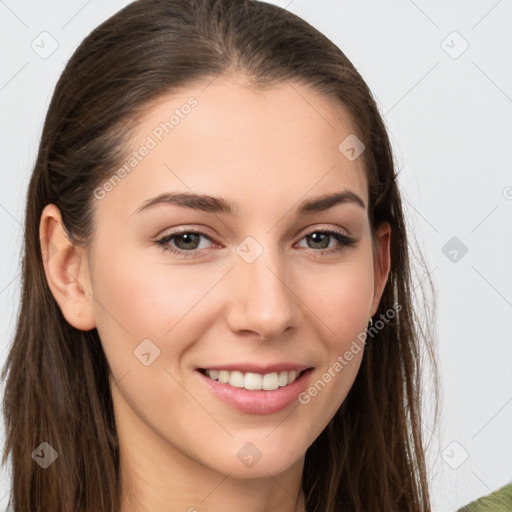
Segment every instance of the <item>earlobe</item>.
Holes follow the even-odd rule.
[[[90,280],[85,250],[72,244],[65,233],[59,208],[52,204],[48,204],[44,209],[41,216],[39,231],[43,264],[48,285],[66,320],[74,327],[81,330],[90,330],[96,326],[92,304],[93,299],[91,291]]]
[[[390,249],[391,241],[391,227],[388,222],[384,222],[376,229],[376,256],[374,259],[374,298],[371,310],[372,317],[376,312],[390,273],[391,265]]]

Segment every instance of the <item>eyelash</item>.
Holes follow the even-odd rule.
[[[321,257],[328,254],[341,253],[357,242],[355,240],[340,232],[335,230],[317,229],[304,234],[301,240],[310,235],[318,233],[326,234],[330,235],[341,243],[337,247],[328,249],[310,249],[315,255]],[[177,249],[170,246],[167,244],[174,238],[184,234],[194,234],[203,236],[213,242],[210,236],[206,233],[200,230],[183,230],[168,234],[159,239],[154,243],[158,244],[165,251],[186,258],[196,257],[196,252],[201,250],[200,249],[196,249],[188,251]]]

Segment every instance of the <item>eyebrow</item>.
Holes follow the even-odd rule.
[[[138,213],[162,204],[170,204],[211,213],[221,213],[230,215],[234,215],[238,213],[238,207],[236,204],[219,197],[189,193],[171,193],[161,194],[144,202],[134,213]],[[304,201],[299,206],[296,211],[296,215],[302,215],[325,211],[339,204],[353,203],[366,210],[364,202],[358,195],[353,192],[345,189],[344,191],[332,194],[326,194],[319,197]]]

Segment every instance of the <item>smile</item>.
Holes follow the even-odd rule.
[[[211,379],[238,388],[243,388],[247,390],[259,390],[272,391],[292,384],[303,372],[294,370],[289,371],[285,370],[278,372],[274,372],[263,374],[251,372],[205,369],[200,371]]]
[[[206,387],[218,400],[243,413],[262,415],[277,413],[295,404],[299,404],[297,397],[307,386],[314,368],[298,365],[285,365],[281,364],[263,369],[250,364],[233,366],[228,370],[220,366],[208,369],[202,368],[197,368],[195,373]],[[282,368],[288,366],[287,370]]]

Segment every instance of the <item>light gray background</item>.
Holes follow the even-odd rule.
[[[512,79],[511,0],[447,1],[408,0],[376,1],[281,0],[273,2],[303,17],[339,45],[365,78],[380,105],[393,142],[408,218],[437,287],[438,307],[437,326],[443,399],[441,422],[434,431],[428,409],[425,418],[425,434],[433,439],[428,452],[435,512],[449,512],[509,482],[512,478],[512,341],[512,156],[511,149]],[[4,363],[12,338],[20,288],[19,262],[25,194],[35,156],[45,113],[55,84],[68,58],[82,39],[102,21],[128,3],[124,0],[0,1],[0,39],[2,58],[0,81],[0,141],[1,157],[0,222],[1,236],[0,299],[1,315],[0,364]],[[0,509],[5,508],[10,475],[6,467],[0,477]],[[54,38],[59,47],[49,56],[37,54],[51,51]],[[453,236],[459,245],[442,249]],[[461,243],[469,250],[462,256]],[[417,275],[418,283],[426,276]]]

